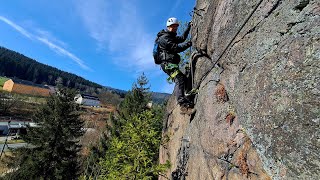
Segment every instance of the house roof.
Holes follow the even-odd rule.
[[[19,84],[21,84],[31,86],[42,88],[47,89],[49,89],[49,87],[44,85],[38,84],[35,83],[30,81],[18,79],[19,78],[13,78],[11,79],[14,83]]]
[[[98,97],[86,94],[81,94],[81,97],[86,99],[90,99],[99,101],[99,98]]]

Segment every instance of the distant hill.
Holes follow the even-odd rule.
[[[59,70],[59,69],[40,63],[35,60],[25,56],[17,52],[7,49],[3,47],[0,47],[0,76],[12,77],[16,77],[20,79],[31,81],[38,84],[42,84],[55,85],[59,83],[67,87],[71,88],[75,88],[88,93],[98,92],[99,90],[103,89],[103,86],[85,79],[81,77],[74,74]]]
[[[156,103],[161,103],[167,100],[168,100],[171,95],[171,94],[164,93],[152,92],[151,95],[152,100]]]
[[[38,84],[46,84],[55,86],[57,84],[61,84],[66,87],[73,88],[77,89],[84,93],[95,95],[99,94],[105,91],[110,91],[119,95],[122,97],[128,92],[110,87],[103,86],[94,82],[92,82],[74,74],[63,71],[51,66],[40,63],[35,60],[25,56],[19,53],[0,46],[0,76],[12,77],[16,77],[20,79],[31,81]],[[162,102],[168,98],[169,94],[161,93],[152,93],[152,99],[156,102]]]

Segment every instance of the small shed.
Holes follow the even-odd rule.
[[[32,83],[34,82],[18,79],[14,78],[6,81],[3,86],[3,90],[7,91],[12,92],[23,94],[37,95],[42,96],[49,96],[50,94],[50,90],[48,86],[38,84]]]
[[[90,106],[100,106],[100,101],[98,97],[90,95],[84,94],[80,94],[76,95],[75,99],[76,103],[81,104],[79,105]]]

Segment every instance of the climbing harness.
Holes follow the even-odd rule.
[[[243,28],[247,23],[252,16],[253,14],[258,8],[261,4],[263,0],[260,0],[254,8],[249,15],[245,20],[242,25],[241,25],[239,29],[231,40],[223,51],[220,55],[214,63],[213,61],[213,64],[211,68],[203,75],[200,81],[201,82],[206,78],[209,73],[213,70],[219,61],[223,56],[224,54],[229,48],[232,43],[238,35]],[[196,89],[197,89],[201,86],[200,85],[199,83]]]
[[[168,70],[172,72],[171,74],[170,72],[170,75],[167,79],[168,83],[172,84],[172,82],[174,82],[175,77],[180,73],[179,66],[177,64],[167,63],[165,65],[165,70]]]

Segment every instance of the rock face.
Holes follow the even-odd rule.
[[[170,98],[167,108],[167,115],[164,122],[163,136],[165,140],[160,148],[160,162],[170,161],[172,166],[164,176],[160,176],[159,179],[188,179],[192,180],[217,179],[320,179],[320,79],[320,0],[198,0],[193,18],[192,38],[193,46],[198,54],[192,58],[195,64],[194,87],[199,87],[199,93],[196,97],[196,112],[191,115],[181,115],[175,97]]]

